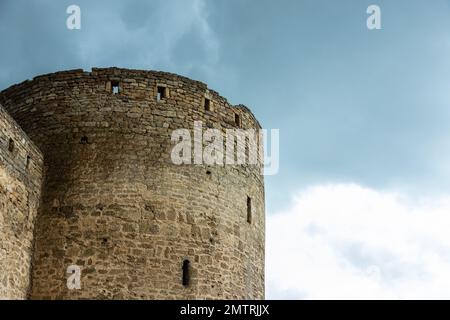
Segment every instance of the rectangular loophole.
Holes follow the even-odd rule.
[[[163,86],[157,86],[157,101],[160,101],[167,98],[167,88]]]
[[[252,202],[250,197],[247,197],[247,221],[250,225],[252,222]]]
[[[27,156],[26,161],[26,169],[29,169],[30,167],[31,161],[31,157],[29,156]]]
[[[111,81],[111,90],[112,94],[119,94],[120,90],[119,82],[117,81]]]
[[[204,98],[204,105],[205,111],[212,111],[211,108],[211,103],[210,99],[206,98]]]
[[[8,151],[12,153],[13,151],[14,153],[15,147],[15,143],[13,139],[9,139],[8,146]]]
[[[182,270],[182,285],[186,287],[189,286],[190,282],[190,262],[189,260],[185,260],[183,261]]]
[[[241,125],[241,119],[239,115],[240,114],[235,114],[235,122],[236,126],[240,127]]]

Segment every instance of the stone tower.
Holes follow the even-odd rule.
[[[43,159],[42,154],[15,122],[7,113],[5,109],[0,105],[0,299],[26,299],[30,288],[30,270],[33,248],[33,231],[40,200],[43,171]]]
[[[34,230],[34,250],[29,278],[28,297],[34,299],[219,299],[264,299],[264,263],[265,229],[264,188],[260,156],[257,165],[176,165],[170,160],[174,142],[170,140],[173,130],[183,128],[193,130],[194,121],[201,121],[204,128],[229,129],[259,129],[260,125],[245,106],[232,106],[225,99],[202,83],[169,73],[108,68],[90,71],[74,70],[40,76],[11,87],[0,93],[0,102],[29,137],[34,156],[40,162],[38,147],[44,156],[42,194]],[[70,290],[67,286],[67,267],[74,264],[81,268],[81,289]],[[36,165],[34,181],[40,181]]]

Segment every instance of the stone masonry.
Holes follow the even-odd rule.
[[[259,123],[245,105],[233,106],[203,83],[170,73],[112,68],[94,69],[90,72],[73,70],[44,75],[11,87],[0,93],[0,102],[25,132],[26,136],[1,108],[0,116],[0,298],[63,299],[264,299],[264,264],[265,230],[264,187],[260,157],[257,165],[174,165],[170,157],[174,142],[170,141],[173,130],[183,128],[193,131],[194,121],[202,121],[204,128],[229,129],[260,129]],[[70,264],[81,267],[81,290],[70,290],[67,286],[67,268]],[[13,155],[8,150],[10,136],[16,142]],[[33,225],[40,198],[40,204],[33,238]],[[40,152],[27,137],[28,136],[44,154],[44,166]],[[40,197],[42,171],[45,175]]]
[[[43,158],[40,152],[21,129],[7,113],[0,104],[0,299],[23,299],[27,297],[30,285],[30,271],[32,255],[34,226],[40,199],[43,171]]]

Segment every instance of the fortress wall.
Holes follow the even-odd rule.
[[[192,129],[195,121],[202,121],[206,129],[261,128],[247,107],[230,105],[225,99],[202,83],[168,73],[110,68],[87,71],[75,70],[40,76],[0,92],[0,100],[45,155],[46,176],[41,213],[37,222],[35,265],[33,272],[32,298],[71,299],[85,298],[168,299],[212,299],[216,298],[255,299],[264,297],[264,243],[265,218],[263,177],[260,173],[261,164],[240,166],[173,165],[170,159],[172,130],[180,128]],[[67,267],[73,263],[82,268],[81,290],[70,290],[66,287]],[[190,261],[190,282],[187,287],[182,285],[182,266],[185,259]],[[159,85],[167,88],[166,97],[158,102],[156,97]],[[252,221],[247,223],[247,197],[251,199]],[[211,111],[205,110],[205,97],[210,99]],[[119,94],[113,94],[112,87],[119,84]]]
[[[40,199],[43,171],[43,158],[41,153],[9,115],[0,104],[0,299],[26,299],[30,283],[30,271],[32,254],[34,226]]]

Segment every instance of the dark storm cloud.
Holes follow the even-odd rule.
[[[4,88],[11,84],[25,80],[41,73],[55,71],[59,69],[72,68],[81,64],[81,60],[78,54],[77,45],[73,40],[67,37],[67,30],[63,27],[65,23],[65,16],[60,14],[65,12],[65,5],[55,5],[56,1],[7,1],[3,0],[1,4],[0,17],[0,36],[3,45],[0,51],[0,87]]]
[[[216,55],[211,44],[214,40],[205,20],[205,12],[202,1],[124,1],[18,1],[2,1],[2,9],[0,13],[0,36],[7,45],[0,52],[2,72],[0,76],[0,87],[4,88],[11,84],[34,76],[38,74],[64,69],[77,68],[89,69],[98,66],[113,66],[160,69],[172,71],[191,71],[201,76],[215,61],[210,59]],[[66,9],[71,3],[81,7],[82,25],[81,30],[67,30],[66,25]],[[190,55],[202,60],[202,64],[192,63],[188,60],[172,60],[181,52],[190,52]],[[184,39],[189,39],[196,42],[195,46],[188,43],[186,48],[180,48],[178,43]],[[177,54],[172,53],[177,46]]]
[[[252,106],[266,127],[281,128],[281,158],[280,175],[267,178],[270,203],[277,203],[272,208],[286,202],[285,192],[276,192],[314,183],[341,181],[352,181],[378,188],[402,188],[422,193],[448,190],[450,186],[448,144],[449,128],[445,125],[450,119],[449,108],[450,64],[448,59],[450,48],[450,6],[448,1],[376,1],[382,12],[382,31],[369,31],[366,27],[366,9],[373,1],[276,1],[263,0],[259,2],[230,0],[221,4],[211,17],[211,23],[225,50],[221,55],[222,64],[239,68],[238,81],[226,94]]]
[[[235,103],[244,103],[250,106],[265,128],[281,128],[281,168],[279,176],[267,178],[269,208],[282,204],[291,190],[312,183],[327,181],[353,181],[375,187],[394,186],[433,192],[450,189],[449,114],[450,63],[450,10],[448,1],[377,1],[382,11],[382,31],[369,31],[366,27],[366,9],[373,1],[348,0],[334,1],[317,0],[293,1],[252,0],[138,1],[43,1],[1,0],[0,5],[0,36],[4,45],[0,51],[0,87],[3,88],[39,74],[64,69],[109,66],[165,70],[182,74],[204,81]],[[82,10],[82,30],[70,31],[65,27],[66,9],[69,4],[78,4]]]

